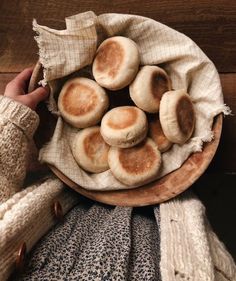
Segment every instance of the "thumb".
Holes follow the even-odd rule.
[[[32,102],[37,106],[38,103],[46,99],[49,95],[49,93],[50,91],[48,86],[44,87],[39,87],[27,95],[27,96],[31,98]]]

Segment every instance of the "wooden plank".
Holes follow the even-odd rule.
[[[0,95],[2,95],[4,93],[5,87],[9,81],[10,82],[17,74],[18,73],[0,73]]]
[[[214,62],[220,72],[236,72],[236,1],[232,0],[215,0],[214,3],[209,0],[201,0],[197,1],[193,0],[159,0],[137,1],[115,0],[111,1],[101,0],[99,2],[94,0],[82,1],[73,0],[67,1],[62,0],[46,1],[48,0],[35,1],[1,0],[0,5],[0,72],[15,72],[34,63],[37,58],[37,46],[33,39],[34,34],[31,27],[32,19],[36,18],[40,24],[46,25],[53,28],[60,29],[64,29],[64,18],[68,16],[89,10],[93,10],[97,14],[108,12],[128,13],[142,15],[154,19],[170,26],[192,38]]]
[[[213,171],[218,171],[230,173],[236,173],[236,155],[235,151],[236,143],[236,115],[231,115],[224,118],[223,132],[218,150],[214,159],[210,165],[208,171],[212,172]],[[222,84],[225,101],[226,104],[229,105],[233,113],[236,113],[236,73],[228,74],[220,74]],[[4,73],[0,75],[0,94],[4,93],[5,86],[9,81],[15,77],[16,73]]]
[[[209,168],[209,171],[223,171],[229,173],[236,173],[236,155],[235,151],[236,143],[236,114],[235,116],[236,110],[236,73],[232,74],[221,74],[221,80],[224,96],[225,103],[230,107],[232,111],[232,115],[227,116],[224,118],[222,134],[221,140],[219,145],[218,150]]]

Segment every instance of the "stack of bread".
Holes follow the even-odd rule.
[[[170,149],[173,143],[184,144],[193,134],[195,119],[194,109],[190,97],[185,90],[172,90],[171,81],[167,73],[158,66],[144,66],[140,68],[140,57],[137,45],[131,40],[125,37],[117,36],[105,40],[98,48],[93,62],[92,69],[94,80],[82,77],[69,79],[62,88],[58,100],[58,107],[62,117],[69,124],[79,129],[71,148],[73,156],[80,167],[89,173],[99,173],[110,169],[114,176],[122,183],[128,185],[140,185],[150,182],[156,177],[161,166],[161,154]],[[129,89],[126,100],[130,100],[129,104],[125,103],[114,107],[113,97],[120,94],[122,101],[124,93],[118,91],[127,87]]]

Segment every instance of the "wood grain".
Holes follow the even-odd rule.
[[[179,31],[184,33],[195,41],[216,65],[219,72],[236,72],[236,1],[232,0],[215,0],[214,2],[209,0],[170,0],[172,1],[162,0],[137,1],[115,0],[110,1],[102,0],[98,1],[92,0],[83,1],[71,0],[70,1],[58,0],[51,1],[45,0],[38,1],[28,0],[0,0],[0,72],[16,72],[27,66],[32,65],[36,61],[38,49],[33,38],[34,34],[32,30],[32,19],[36,18],[40,24],[59,29],[65,29],[64,18],[77,13],[92,10],[97,14],[112,12],[136,14],[152,18],[165,24]]]
[[[55,167],[51,165],[48,165],[55,175],[63,181],[68,186],[72,188],[79,193],[93,200],[112,205],[127,206],[131,207],[152,205],[163,202],[172,198],[183,192],[193,184],[205,171],[212,159],[218,146],[222,129],[222,115],[218,115],[215,119],[213,128],[215,139],[209,143],[205,144],[202,152],[192,154],[184,163],[180,168],[156,181],[142,186],[138,188],[127,190],[121,190],[101,192],[85,190],[71,180]],[[46,116],[48,112],[46,107],[44,112],[39,113],[41,126],[41,133],[38,129],[38,138],[40,142],[46,130],[46,135],[52,135],[55,129],[55,118],[51,115],[43,121],[41,118]],[[29,92],[37,88],[37,82],[42,79],[42,65],[38,62],[35,66],[28,87]],[[48,123],[52,123],[52,128],[48,127],[48,131],[46,128]],[[46,143],[44,142],[38,147],[40,148]]]
[[[33,38],[34,34],[31,28],[32,19],[36,18],[40,24],[44,24],[53,28],[64,29],[64,17],[88,10],[92,10],[96,13],[115,12],[137,14],[150,17],[182,32],[193,39],[214,62],[220,72],[236,72],[236,0],[217,0],[213,1],[207,0],[169,0],[128,1],[122,0],[117,1],[93,0],[82,1],[72,0],[68,1],[60,0],[39,1],[25,0],[0,0],[0,72],[18,72],[27,66],[35,64],[38,50]],[[214,230],[229,248],[236,259],[235,236],[235,226],[233,222],[236,214],[235,203],[235,188],[236,156],[235,152],[236,138],[236,116],[225,117],[223,128],[223,133],[218,151],[208,171],[221,173],[205,173],[201,180],[197,182],[197,190],[207,209],[207,213]],[[230,106],[234,114],[236,114],[236,74],[221,74],[222,85],[226,103]],[[13,78],[15,74],[2,74],[0,76],[0,94],[4,92],[5,84]],[[225,175],[222,171],[235,174]]]
[[[173,198],[187,189],[204,173],[216,152],[221,135],[223,119],[222,114],[215,117],[213,126],[214,138],[211,142],[204,144],[203,151],[198,153],[192,153],[180,168],[155,181],[137,188],[125,190],[105,191],[92,191],[82,188],[70,179],[55,166],[51,165],[48,165],[52,172],[68,186],[72,188],[79,193],[93,200],[116,206],[121,206],[138,207],[157,204]],[[40,112],[37,110],[41,120],[40,125],[35,136],[35,140],[37,140],[39,150],[48,140],[43,140],[45,136],[47,137],[52,136],[56,125],[54,116],[48,112],[47,108]],[[43,77],[42,67],[39,62],[35,65],[28,88],[30,92],[35,89],[38,83]],[[49,123],[52,126],[48,127]]]
[[[5,88],[8,82],[9,82],[19,73],[0,73],[0,95],[3,95],[5,90]]]
[[[183,164],[180,168],[170,173],[158,180],[137,188],[125,190],[105,191],[92,191],[82,188],[72,181],[56,168],[50,164],[49,166],[53,173],[65,183],[79,193],[93,200],[111,205],[118,206],[138,207],[152,205],[166,201],[180,194],[192,185],[205,171],[212,159],[216,151],[221,134],[222,124],[222,115],[218,115],[215,120],[213,127],[215,137],[213,141],[205,144],[202,152],[192,154]]]
[[[192,153],[180,168],[155,181],[137,188],[127,190],[105,191],[90,191],[80,187],[80,186],[71,180],[58,169],[52,165],[48,165],[53,172],[59,178],[68,186],[72,188],[79,193],[93,200],[112,205],[126,206],[133,207],[138,207],[157,204],[173,198],[187,189],[203,174],[214,156],[220,140],[221,135],[223,118],[222,114],[215,117],[213,128],[214,134],[214,139],[209,143],[204,144],[203,152],[197,153]],[[37,141],[39,150],[49,140],[43,141],[45,136],[52,136],[56,126],[55,119],[52,114],[49,114],[47,118],[44,117],[50,112],[44,107],[44,111],[38,112],[41,119],[41,129],[39,128],[35,137]],[[29,85],[29,91],[35,89],[37,86],[37,82],[42,79],[42,67],[40,63],[37,63],[32,74]],[[49,123],[52,126],[48,127]]]
[[[226,104],[230,107],[232,111],[232,115],[227,116],[224,118],[222,135],[218,149],[218,151],[215,156],[209,168],[209,171],[214,171],[232,173],[236,173],[236,155],[235,151],[236,143],[236,73],[232,74],[220,74],[224,96],[224,100]]]

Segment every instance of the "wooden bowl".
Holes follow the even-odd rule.
[[[211,161],[217,149],[221,135],[223,118],[221,113],[220,115],[216,116],[214,120],[213,129],[215,137],[213,141],[204,144],[203,150],[202,152],[194,153],[186,160],[180,168],[157,180],[151,183],[134,189],[111,191],[93,191],[84,189],[70,179],[52,165],[48,165],[52,172],[67,185],[79,193],[93,200],[111,205],[126,206],[130,206],[134,207],[151,205],[163,202],[172,198],[183,192],[195,182],[203,173],[207,168]],[[53,133],[55,127],[56,121],[55,117],[50,114],[45,105],[41,105],[38,112],[41,118],[40,125],[35,137],[36,143],[39,149],[45,142],[49,140]],[[29,86],[29,90],[31,91],[37,87],[38,81],[42,79],[42,68],[39,62],[37,63],[34,69]]]

